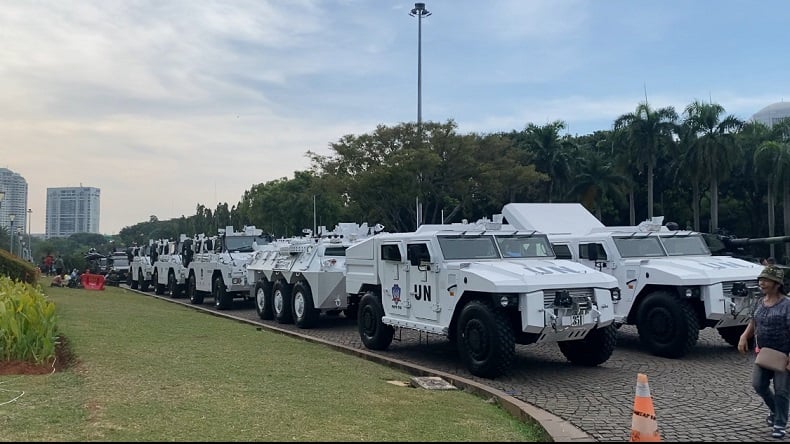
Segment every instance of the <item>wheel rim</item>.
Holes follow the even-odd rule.
[[[259,312],[263,312],[265,308],[265,293],[262,288],[259,288],[256,292],[256,304]]]
[[[666,309],[660,308],[655,308],[649,312],[646,324],[654,341],[659,344],[666,344],[671,342],[675,328],[671,314]]]
[[[298,318],[302,317],[305,311],[305,301],[304,296],[301,292],[297,292],[294,296],[294,308],[295,314]]]
[[[363,331],[365,335],[371,337],[375,335],[377,326],[377,321],[375,315],[370,307],[367,306],[362,309],[361,318],[361,324],[363,327]]]
[[[282,294],[280,290],[276,290],[274,293],[274,305],[274,309],[278,314],[283,312],[283,298]]]
[[[463,336],[465,345],[468,350],[471,357],[476,360],[483,360],[488,353],[488,342],[487,340],[488,334],[487,330],[483,324],[474,318],[468,322],[465,327]]]

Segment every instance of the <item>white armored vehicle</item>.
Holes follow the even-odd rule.
[[[697,232],[677,230],[673,231],[662,225],[663,217],[658,217],[635,226],[606,227],[579,203],[559,203],[539,204],[514,203],[505,205],[502,212],[509,223],[521,229],[533,229],[546,232],[558,257],[565,257],[613,275],[619,282],[622,299],[615,302],[616,323],[636,326],[641,340],[654,355],[672,358],[682,357],[697,343],[700,328],[715,327],[726,342],[736,345],[751,316],[751,308],[760,293],[757,287],[757,276],[763,268],[757,264],[726,256],[712,256],[702,236]]]
[[[254,293],[258,315],[263,319],[275,319],[281,323],[294,323],[301,328],[312,328],[322,313],[339,314],[342,310],[348,318],[356,318],[358,306],[356,298],[349,304],[345,286],[345,252],[348,247],[381,231],[383,226],[368,227],[367,223],[339,223],[332,232],[321,226],[314,237],[311,230],[305,230],[307,236],[274,241],[270,246],[259,251],[247,268],[250,281],[255,282]]]
[[[185,234],[181,234],[178,241],[166,239],[161,240],[155,243],[156,253],[156,260],[153,265],[152,283],[154,286],[154,291],[158,296],[166,293],[174,298],[178,298],[183,294],[187,277],[187,269],[182,258],[182,251],[186,243],[191,242]]]
[[[219,231],[219,236],[207,237],[201,234],[195,237],[183,255],[187,266],[187,294],[192,304],[202,304],[205,296],[210,295],[214,300],[215,308],[226,309],[231,307],[234,298],[242,298],[246,300],[250,298],[250,292],[253,288],[253,282],[249,281],[246,268],[258,248],[271,242],[272,237],[253,226],[245,226],[242,231],[236,233],[231,225]]]
[[[616,335],[612,298],[619,298],[617,281],[609,275],[567,260],[557,260],[546,236],[533,230],[524,231],[501,225],[501,216],[493,221],[444,225],[422,225],[416,232],[380,234],[348,248],[346,252],[346,287],[349,294],[359,298],[358,328],[363,344],[370,349],[383,350],[390,345],[396,327],[443,335],[455,342],[462,360],[473,375],[492,378],[506,372],[515,359],[515,344],[557,342],[563,355],[574,364],[596,366],[608,360],[614,350]]]
[[[155,248],[153,240],[149,240],[149,244],[141,246],[134,246],[130,248],[130,259],[129,272],[127,276],[127,284],[130,288],[142,291],[148,291],[152,276],[153,270],[153,262],[151,257],[152,251],[155,256]]]

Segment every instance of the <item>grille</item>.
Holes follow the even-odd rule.
[[[759,290],[758,284],[757,280],[748,280],[746,281],[736,281],[722,282],[723,292],[724,296],[728,297],[732,296],[732,289],[734,284],[740,282],[745,282],[747,289],[752,290],[752,293]]]
[[[575,307],[576,306],[581,310],[587,311],[591,309],[591,301],[594,301],[594,290],[591,288],[569,288],[571,289],[544,290],[543,294],[544,302],[544,308],[554,308],[554,300],[558,291],[567,291],[573,301]]]

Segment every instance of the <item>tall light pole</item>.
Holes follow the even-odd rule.
[[[32,253],[31,232],[31,219],[33,210],[29,208],[28,207],[27,212],[28,230],[27,234],[28,242],[28,249],[30,256],[28,259],[32,262],[36,263],[33,259]]]
[[[422,17],[426,17],[432,15],[429,11],[425,9],[425,3],[415,3],[415,7],[410,12],[411,17],[417,16],[418,20],[418,92],[417,115],[418,132],[421,136],[421,124],[422,120],[421,113],[421,21]]]
[[[14,252],[14,239],[15,235],[14,230],[14,221],[15,217],[14,213],[9,215],[10,225],[9,235],[10,239],[10,252],[13,256]]]

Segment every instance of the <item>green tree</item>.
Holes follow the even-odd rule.
[[[731,115],[723,117],[725,109],[719,104],[694,101],[685,108],[685,123],[696,132],[698,148],[701,156],[707,160],[707,176],[710,181],[710,231],[715,232],[718,228],[718,211],[719,183],[727,177],[731,170],[738,154],[738,147],[735,141],[734,134],[742,127],[742,121]]]
[[[622,115],[615,120],[614,127],[615,131],[623,130],[628,144],[633,152],[632,156],[640,172],[646,166],[647,182],[647,208],[648,218],[653,218],[654,202],[654,170],[659,152],[670,144],[674,128],[674,123],[677,119],[677,113],[673,107],[667,107],[653,110],[646,101],[639,104],[634,112]]]

